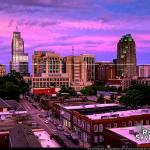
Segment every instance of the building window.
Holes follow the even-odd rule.
[[[103,136],[101,134],[99,137],[99,142],[103,142],[104,140]]]
[[[97,143],[98,141],[98,136],[95,136],[94,138],[94,142]]]
[[[80,127],[80,119],[78,119],[78,124]]]
[[[75,116],[74,118],[74,122],[76,125],[77,121],[77,118]]]
[[[132,126],[132,121],[129,121],[128,124],[128,126]]]
[[[107,126],[109,128],[111,128],[111,123],[108,123]]]
[[[90,124],[87,124],[87,131],[90,131]]]
[[[126,122],[122,122],[122,126],[125,127],[126,127]]]
[[[94,132],[98,132],[98,125],[96,123],[94,126]]]
[[[143,120],[142,121],[141,119],[140,124],[143,125]]]
[[[117,128],[117,123],[114,123],[114,128]]]
[[[134,126],[138,125],[138,121],[134,121]]]
[[[99,124],[99,132],[103,132],[103,124]]]
[[[149,125],[149,120],[146,120],[146,125]]]

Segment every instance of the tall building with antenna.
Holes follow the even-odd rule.
[[[132,78],[136,76],[136,45],[134,40],[131,35],[132,34],[127,34],[123,36],[119,41],[117,47],[117,77],[130,78]]]
[[[72,46],[72,54],[71,56],[67,56],[63,58],[63,60],[65,63],[66,72],[68,75],[70,80],[71,86],[72,87],[77,91],[79,91],[84,87],[92,84],[91,79],[89,82],[88,78],[91,74],[89,76],[88,71],[88,64],[90,67],[90,65],[86,58],[88,57],[88,58],[91,56],[87,55],[81,55],[75,56],[74,53],[74,49]],[[95,74],[95,71],[94,72]]]
[[[29,75],[28,70],[28,54],[26,53],[24,53],[24,41],[22,37],[21,38],[21,34],[18,30],[18,27],[16,27],[16,31],[14,33],[13,31],[12,47],[12,57],[10,63],[10,72],[11,70],[15,70],[15,71],[20,73],[24,76],[28,76]]]

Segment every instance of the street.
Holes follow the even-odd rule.
[[[54,122],[49,121],[49,122],[47,125],[45,122],[46,118],[40,118],[39,115],[43,115],[44,111],[46,114],[46,111],[45,110],[41,111],[40,111],[33,106],[32,107],[32,103],[30,103],[26,100],[22,100],[21,103],[23,107],[27,110],[29,114],[33,117],[34,121],[35,122],[36,122],[43,127],[43,130],[44,128],[46,132],[47,131],[49,135],[52,135],[53,131],[51,130],[53,129],[57,130],[57,133],[58,136],[62,139],[63,139],[63,140],[67,146],[68,147],[76,148],[80,148],[80,146],[75,144],[71,142],[71,140],[67,138],[64,134],[64,131],[60,131],[56,129],[58,128],[55,127],[57,126],[52,123]]]

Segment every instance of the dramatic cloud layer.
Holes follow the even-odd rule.
[[[11,44],[12,34],[16,26],[18,26],[23,38],[25,42],[25,51],[29,53],[31,63],[31,57],[35,49],[36,50],[45,50],[47,49],[55,51],[61,54],[62,56],[71,54],[71,49],[73,45],[75,48],[75,54],[86,53],[91,53],[96,54],[97,60],[111,60],[116,57],[116,46],[118,41],[121,36],[127,33],[131,33],[136,42],[138,63],[149,63],[150,35],[150,7],[150,0],[0,0],[1,4],[0,9],[0,63],[8,65],[11,57]],[[31,65],[30,68],[31,71]]]

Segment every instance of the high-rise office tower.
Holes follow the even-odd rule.
[[[81,57],[83,57],[84,61],[87,62],[87,80],[90,81],[94,81],[95,79],[95,55],[91,54],[82,54]]]
[[[119,41],[117,47],[117,77],[130,78],[134,78],[132,77],[136,76],[136,45],[134,40],[131,35],[132,34],[126,34],[128,35],[124,35]]]
[[[28,76],[29,75],[28,70],[28,54],[26,53],[24,53],[24,42],[22,38],[21,37],[21,33],[19,32],[18,31],[17,27],[15,32],[13,32],[12,47],[12,58],[10,62],[10,72],[11,70],[15,70],[15,71],[20,73],[24,76]]]
[[[79,91],[84,87],[92,84],[92,82],[88,81],[88,70],[87,72],[88,68],[88,65],[86,60],[84,60],[84,56],[83,58],[80,54],[80,56],[68,56],[64,57],[64,62],[66,62],[66,64],[65,68],[66,72],[69,76],[70,81],[71,83],[71,87],[72,87],[77,91]]]

